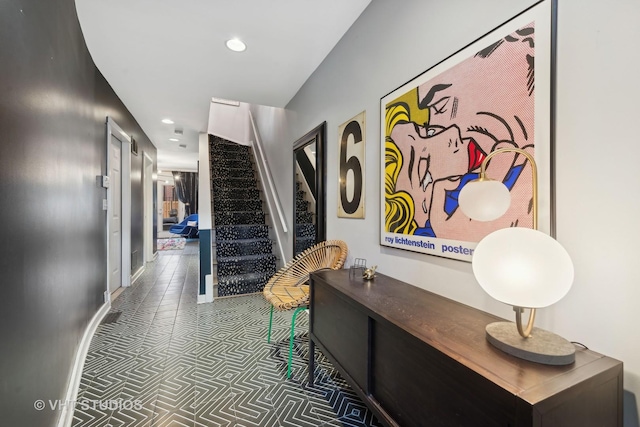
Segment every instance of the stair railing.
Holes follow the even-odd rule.
[[[288,229],[278,193],[273,181],[272,175],[265,156],[261,140],[258,133],[253,117],[249,110],[249,119],[253,136],[250,140],[254,149],[253,151],[261,182],[266,196],[265,199],[271,216],[276,211],[283,233],[288,233]],[[275,233],[280,254],[280,258],[283,264],[286,262],[282,242],[280,235],[277,231]]]

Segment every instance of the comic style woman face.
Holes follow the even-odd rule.
[[[441,126],[422,126],[410,121],[409,123],[397,124],[392,131],[391,137],[403,154],[403,166],[399,179],[404,179],[410,188],[418,187],[423,191],[434,181],[445,178],[459,176],[478,167],[477,158],[478,147],[473,139],[463,140],[459,128],[454,125],[446,128]]]
[[[463,139],[459,128],[455,125],[447,127],[439,126],[423,126],[412,122],[396,124],[391,133],[391,137],[402,153],[403,161],[396,185],[396,189],[406,191],[412,196],[416,207],[415,218],[419,225],[423,225],[427,221],[433,183],[439,180],[460,176],[479,167],[484,155],[473,139]]]

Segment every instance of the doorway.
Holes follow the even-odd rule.
[[[144,262],[150,262],[154,260],[153,249],[153,160],[145,151],[143,161],[143,203],[144,219],[143,223],[144,257]]]
[[[157,197],[158,210],[157,239],[177,237],[169,232],[170,227],[178,224],[184,217],[184,205],[178,200],[174,183],[173,175],[171,171],[164,171],[158,170],[157,177],[157,186],[158,190]]]
[[[106,208],[107,206],[107,219],[106,223],[107,233],[106,243],[107,249],[107,286],[105,297],[117,291],[122,287],[130,286],[131,280],[131,262],[130,258],[131,246],[131,151],[131,139],[117,124],[112,118],[107,117],[107,161],[106,170],[108,178]]]
[[[122,142],[113,135],[109,135],[110,139],[109,144],[109,156],[108,160],[109,166],[108,172],[110,193],[111,193],[110,202],[111,208],[108,215],[109,227],[109,281],[109,294],[116,291],[122,286],[122,239],[121,235],[122,221],[121,169],[122,165],[121,158]]]

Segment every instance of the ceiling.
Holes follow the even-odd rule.
[[[159,170],[196,170],[199,133],[207,131],[210,105],[212,97],[277,107],[285,106],[367,6],[371,0],[140,0],[75,0],[78,16],[89,50],[98,68],[157,148]],[[239,38],[247,44],[246,52],[239,53],[226,49],[225,42],[232,38]],[[162,124],[164,118],[171,118],[175,124]],[[179,142],[171,142],[168,138],[178,138]]]

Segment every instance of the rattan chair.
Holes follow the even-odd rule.
[[[327,240],[319,243],[301,253],[279,270],[266,284],[263,292],[265,297],[271,304],[268,335],[267,339],[270,343],[274,308],[281,311],[296,308],[291,321],[287,378],[291,377],[291,364],[293,348],[295,321],[299,312],[307,309],[309,298],[309,273],[329,269],[337,270],[343,267],[348,251],[346,243],[340,240]]]

